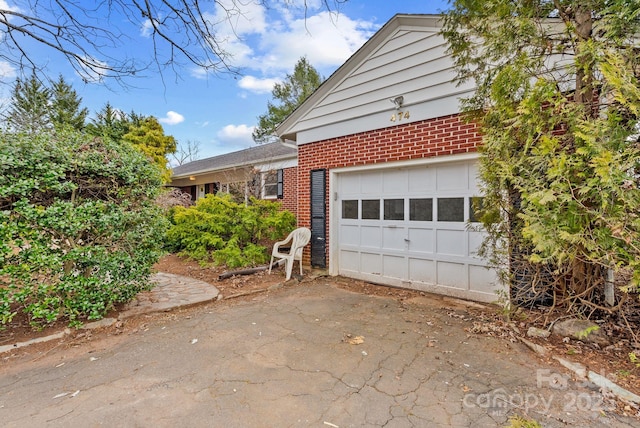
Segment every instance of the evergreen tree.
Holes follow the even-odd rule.
[[[116,109],[108,102],[107,102],[101,111],[96,114],[96,118],[92,120],[90,124],[87,125],[86,129],[91,135],[109,138],[115,141],[122,141],[123,136],[127,133],[130,125],[127,115]]]
[[[51,120],[55,128],[65,126],[69,126],[76,130],[82,130],[85,126],[85,121],[88,114],[88,109],[84,108],[80,109],[82,99],[78,97],[77,92],[69,85],[65,81],[61,74],[58,80],[52,85],[51,116]]]
[[[472,97],[466,100],[465,107],[481,125],[484,136],[480,167],[486,197],[483,221],[489,233],[494,255],[500,255],[505,239],[509,240],[507,266],[518,266],[517,262],[524,259],[535,268],[545,267],[547,280],[558,297],[569,299],[569,307],[581,307],[588,311],[598,308],[608,269],[635,273],[632,284],[640,284],[640,208],[638,125],[640,121],[640,60],[637,35],[640,31],[639,9],[637,1],[517,0],[456,0],[446,14],[442,33],[448,42],[461,80],[474,80],[477,89]],[[537,273],[528,278],[535,291]],[[517,276],[525,272],[511,272]]]
[[[8,111],[5,115],[6,126],[10,131],[32,134],[51,128],[51,108],[50,103],[51,91],[40,82],[35,73],[32,73],[29,79],[25,80],[17,77],[13,90]]]
[[[309,64],[305,56],[298,60],[295,66],[293,74],[288,74],[282,83],[276,83],[272,92],[273,100],[279,101],[277,104],[271,101],[268,102],[268,112],[258,117],[258,125],[252,135],[253,139],[258,143],[266,142],[274,132],[276,127],[313,93],[320,85],[324,79],[319,74],[315,68]]]

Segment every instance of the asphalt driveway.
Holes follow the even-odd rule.
[[[402,304],[394,299],[353,293],[335,287],[330,280],[321,279],[233,304],[209,304],[190,311],[189,316],[156,319],[136,333],[111,338],[99,346],[80,345],[71,353],[61,346],[29,364],[17,364],[6,358],[0,362],[0,422],[4,427],[148,427],[477,427],[504,426],[510,416],[519,415],[536,420],[545,426],[633,426],[633,421],[616,418],[608,411],[606,402],[597,391],[571,379],[564,370],[543,364],[533,353],[520,344],[467,332],[473,321],[463,306],[427,295]]]

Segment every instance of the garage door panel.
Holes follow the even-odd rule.
[[[361,178],[360,175],[351,174],[341,177],[341,191],[345,196],[352,195],[356,195],[360,193],[360,182]]]
[[[402,227],[383,227],[383,248],[386,250],[397,250],[404,251],[406,247],[406,230]]]
[[[390,170],[384,172],[382,176],[382,187],[380,188],[384,194],[396,194],[399,192],[404,195],[408,186],[408,175],[406,170]]]
[[[437,167],[436,175],[437,191],[466,190],[468,189],[468,169],[466,164],[453,164],[451,165],[442,165]]]
[[[387,277],[403,279],[407,277],[405,257],[385,255],[383,257],[383,275]]]
[[[468,166],[468,188],[472,193],[476,194],[480,194],[479,185],[478,187],[479,179],[479,173],[478,164],[474,163],[469,165]]]
[[[469,241],[469,245],[468,256],[474,258],[481,259],[481,257],[477,254],[482,244],[485,235],[481,232],[475,231],[469,231],[468,233]]]
[[[360,255],[359,251],[340,250],[340,258],[341,268],[348,271],[359,271],[360,267]]]
[[[433,260],[429,260],[413,258],[409,258],[409,280],[418,282],[434,284],[436,283],[436,262]]]
[[[342,224],[339,229],[340,236],[340,240],[343,245],[352,246],[356,246],[360,245],[360,230],[359,232],[360,227],[356,225],[348,225]]]
[[[484,266],[470,265],[469,270],[470,284],[470,290],[488,293],[492,293],[498,283],[498,277],[495,271]]]
[[[434,253],[435,247],[435,241],[434,239],[435,233],[433,229],[419,228],[410,228],[408,232],[409,238],[409,251],[414,252],[419,252],[431,254]]]
[[[383,185],[382,174],[379,172],[368,172],[361,175],[360,186],[360,190],[362,194],[369,195],[379,195],[381,191]]]
[[[433,193],[436,189],[436,179],[435,168],[420,168],[418,169],[412,169],[408,171],[408,193]]]
[[[468,289],[468,277],[467,268],[465,264],[438,261],[437,264],[437,283],[441,285],[462,289]]]
[[[466,256],[466,232],[461,230],[437,230],[436,235],[436,250],[438,254],[458,256]]]
[[[372,253],[362,252],[360,255],[360,262],[361,272],[379,275],[383,274],[382,273],[382,255],[378,253]]]
[[[364,247],[377,248],[381,248],[382,246],[381,228],[378,226],[360,226],[360,245]]]

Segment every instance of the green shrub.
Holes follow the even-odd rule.
[[[116,304],[126,302],[147,286],[151,268],[161,255],[163,239],[168,224],[160,209],[153,203],[161,185],[160,171],[132,146],[71,133],[67,134],[16,135],[3,133],[0,137],[0,322],[6,324],[18,310],[26,312],[34,326],[41,326],[63,318],[76,325],[83,319],[99,319]]]
[[[248,205],[235,203],[230,195],[208,195],[198,200],[194,206],[187,208],[178,206],[173,208],[171,219],[173,224],[167,235],[170,250],[204,263],[212,261],[219,265],[223,264],[232,268],[266,263],[270,255],[266,243],[286,236],[296,226],[296,219],[292,213],[281,210],[279,202],[252,199]]]

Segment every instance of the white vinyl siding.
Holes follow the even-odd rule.
[[[375,44],[357,53],[337,72],[330,79],[331,87],[329,92],[318,91],[311,101],[313,108],[302,109],[291,128],[282,131],[286,134],[296,134],[298,145],[380,128],[384,125],[396,125],[390,118],[395,109],[390,99],[402,95],[404,99],[403,110],[410,110],[410,119],[405,122],[419,121],[459,112],[459,98],[470,95],[474,88],[470,82],[460,85],[455,81],[456,73],[444,39],[439,34],[440,29],[435,18],[427,18],[419,20],[399,18],[397,27],[384,30],[374,36]]]

